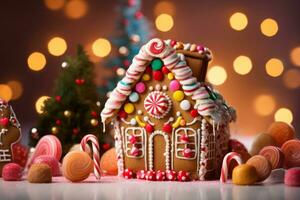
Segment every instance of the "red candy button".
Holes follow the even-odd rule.
[[[190,111],[191,116],[194,118],[198,116],[199,115],[197,110],[195,109],[194,109]]]
[[[162,67],[162,71],[164,74],[168,74],[170,72],[166,66],[164,66]]]
[[[167,133],[171,133],[172,131],[172,126],[169,124],[165,124],[163,127],[163,131]]]
[[[152,133],[154,129],[152,125],[148,124],[147,124],[145,128],[146,130],[147,131],[145,132]]]
[[[160,81],[163,80],[163,73],[160,71],[153,71],[153,76],[154,80]]]

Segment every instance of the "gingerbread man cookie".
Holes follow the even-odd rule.
[[[11,106],[5,101],[0,98],[0,176],[2,176],[2,169],[5,164],[12,162],[13,156],[12,146],[20,140],[21,136],[20,124],[19,123]]]

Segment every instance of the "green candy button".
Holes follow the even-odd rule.
[[[152,60],[151,64],[152,70],[156,71],[161,69],[163,65],[163,62],[159,59],[155,58],[157,59]]]

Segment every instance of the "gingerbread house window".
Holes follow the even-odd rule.
[[[197,156],[198,147],[197,142],[197,137],[196,130],[195,130],[191,128],[179,128],[175,130],[175,154],[177,158],[184,159],[192,160],[196,158]]]
[[[125,129],[125,148],[126,156],[132,158],[143,158],[145,154],[145,131],[143,128],[135,127],[130,127]],[[135,142],[133,143],[130,139],[132,136],[135,137]]]
[[[1,149],[0,152],[0,162],[6,162],[11,161],[11,155],[9,153],[9,149]]]

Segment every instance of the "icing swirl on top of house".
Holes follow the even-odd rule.
[[[176,54],[176,49],[180,48],[177,43],[170,40],[165,41],[156,38],[149,41],[147,44],[143,45],[138,54],[134,58],[123,79],[118,83],[116,88],[112,91],[108,100],[107,101],[101,114],[102,122],[105,123],[108,118],[113,118],[131,93],[132,89],[139,80],[153,58],[160,58],[164,64],[175,76],[175,77],[180,83],[185,94],[196,101],[195,107],[200,115],[207,117],[211,117],[215,122],[219,123],[223,121],[224,117],[220,117],[219,111],[223,114],[225,113],[219,110],[223,108],[217,102],[210,98],[209,92],[205,88],[204,83],[199,83],[195,77],[193,77],[191,68],[186,63],[183,56],[177,53]],[[200,46],[196,47],[192,46],[200,53],[205,55],[208,60],[212,58],[208,49]],[[192,45],[186,43],[182,48],[191,50]]]

